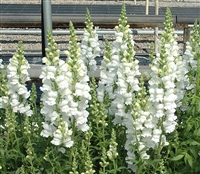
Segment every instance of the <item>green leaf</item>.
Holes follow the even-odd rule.
[[[191,156],[187,153],[185,156],[184,161],[185,159],[185,164],[187,162],[192,169],[193,167],[193,160],[192,156]]]
[[[196,130],[195,131],[196,136],[200,136],[200,128]],[[199,144],[198,143],[198,145],[199,145]]]
[[[194,140],[188,140],[187,142],[191,145],[197,146],[195,145],[200,146],[200,143]]]
[[[21,170],[20,172],[20,168],[19,167],[15,173],[16,174],[20,174]]]
[[[183,155],[177,155],[177,156],[172,158],[171,160],[173,161],[177,161],[183,158],[185,156]]]
[[[200,165],[199,165],[195,167],[195,171],[196,173],[200,172]]]

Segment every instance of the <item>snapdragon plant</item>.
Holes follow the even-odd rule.
[[[67,66],[72,75],[71,78],[70,86],[69,87],[71,91],[73,96],[73,101],[77,103],[76,104],[74,109],[78,109],[71,113],[73,115],[75,123],[78,129],[84,132],[88,130],[90,128],[87,124],[88,111],[86,109],[88,106],[88,102],[91,98],[90,93],[89,95],[90,88],[88,83],[89,79],[89,77],[87,73],[87,69],[82,59],[81,58],[81,54],[79,45],[77,41],[77,37],[76,37],[74,28],[72,22],[70,22],[70,29],[71,35],[69,43],[70,43],[70,47],[66,53],[68,57],[67,58]]]
[[[113,101],[115,98],[115,90],[117,89],[117,85],[116,83],[118,76],[117,78],[117,73],[118,67],[121,62],[123,53],[126,50],[128,38],[130,37],[131,44],[135,44],[133,42],[132,35],[130,35],[130,27],[127,23],[126,9],[125,4],[123,4],[121,13],[120,18],[118,21],[118,26],[115,27],[116,30],[115,35],[115,39],[110,46],[107,42],[106,47],[104,59],[100,68],[102,71],[100,75],[101,76],[100,81],[100,85],[98,90],[101,91],[99,98],[102,102],[102,97],[104,92],[103,87],[103,82],[106,87],[104,88],[106,93],[108,93],[109,98]],[[115,106],[112,103],[110,109],[110,115],[114,115]]]
[[[198,161],[200,157],[199,153],[200,145],[200,138],[199,133],[200,129],[199,126],[200,117],[199,119],[200,111],[200,77],[200,28],[197,22],[195,22],[193,31],[190,42],[187,43],[186,51],[182,57],[187,60],[187,67],[189,71],[187,72],[188,82],[186,88],[186,92],[182,101],[182,106],[178,111],[177,109],[179,125],[178,126],[175,134],[176,138],[171,140],[170,147],[169,156],[171,157],[170,162],[168,167],[171,174],[175,172],[184,173],[192,173],[196,174],[200,172],[200,168],[198,164]]]
[[[43,95],[41,99],[42,103],[41,113],[45,116],[45,120],[43,123],[43,129],[40,135],[47,138],[52,136],[51,143],[59,147],[60,152],[64,150],[63,147],[70,148],[73,144],[73,140],[71,139],[72,131],[70,126],[69,111],[64,108],[64,105],[70,103],[69,98],[71,94],[70,90],[65,87],[69,85],[70,74],[71,75],[68,71],[65,61],[59,59],[59,50],[56,50],[56,44],[49,31],[48,38],[49,48],[46,48],[46,54],[47,56],[43,58],[43,61],[46,65],[42,68],[42,72],[40,78],[42,79],[43,85],[41,88]]]
[[[7,81],[6,72],[6,68],[4,64],[3,66],[3,61],[4,60],[0,59],[0,78],[1,76],[0,82],[1,86],[0,87],[0,126],[1,134],[4,134],[5,129],[4,124],[5,126],[5,109],[4,109],[8,99],[7,100],[8,87],[6,85]]]
[[[149,88],[149,96],[148,101],[150,106],[148,109],[150,113],[148,117],[151,126],[149,127],[147,123],[143,125],[147,128],[150,128],[149,132],[151,132],[151,137],[148,141],[152,142],[147,144],[146,148],[149,148],[150,159],[147,164],[150,165],[148,170],[152,170],[152,172],[164,173],[166,172],[165,163],[166,158],[163,152],[164,148],[169,145],[167,135],[174,132],[178,123],[177,124],[177,119],[176,110],[178,106],[178,102],[183,98],[182,91],[182,86],[178,83],[184,79],[184,75],[188,72],[182,71],[182,60],[179,54],[179,49],[178,45],[176,41],[176,37],[173,33],[173,26],[170,9],[167,9],[166,14],[166,19],[164,25],[164,31],[161,38],[160,43],[160,50],[151,61],[150,67],[152,72],[150,73]]]
[[[13,112],[17,113],[17,112],[27,115],[25,116],[30,116],[32,115],[32,111],[30,108],[30,106],[27,101],[30,95],[30,91],[27,90],[25,82],[29,81],[30,79],[28,72],[28,70],[30,67],[27,60],[26,60],[24,56],[24,52],[22,46],[22,42],[19,42],[19,47],[16,54],[9,60],[9,63],[7,67],[8,72],[7,73],[7,77],[8,81],[7,82],[8,90],[8,94],[9,98],[8,101],[13,111]]]
[[[89,74],[92,75],[94,74],[97,69],[96,60],[94,59],[98,56],[100,56],[100,48],[99,44],[98,35],[96,32],[96,28],[95,30],[94,27],[92,20],[91,22],[91,18],[89,10],[87,8],[86,13],[86,20],[85,22],[86,26],[84,30],[83,38],[81,44],[81,57],[85,64],[87,68]]]
[[[120,156],[124,156],[124,152],[123,148],[120,148],[124,145],[123,136],[124,130],[119,127],[118,128],[113,125],[112,120],[113,117],[108,113],[106,114],[107,101],[108,102],[110,101],[105,98],[102,102],[99,102],[97,92],[97,88],[98,86],[96,81],[93,77],[90,83],[91,89],[90,94],[91,92],[92,99],[89,104],[90,105],[89,110],[90,114],[89,117],[89,121],[91,125],[90,124],[92,133],[93,131],[93,135],[91,138],[91,145],[90,150],[92,151],[91,155],[92,155],[94,160],[93,162],[96,168],[97,170],[98,168],[99,173],[104,174],[108,172],[111,173],[115,174],[119,172],[127,172],[125,161]],[[116,133],[120,133],[122,135],[117,136]],[[118,136],[121,139],[117,140]]]
[[[30,79],[28,72],[29,65],[27,61],[24,56],[24,50],[23,52],[22,42],[19,42],[19,46],[16,53],[10,60],[6,70],[2,70],[3,66],[1,66],[1,72],[4,72],[4,76],[2,73],[1,86],[1,97],[2,101],[1,106],[1,114],[4,118],[1,126],[1,139],[0,143],[1,153],[1,169],[2,173],[12,173],[14,170],[17,173],[33,173],[40,172],[40,167],[41,163],[38,152],[39,151],[35,152],[36,144],[42,142],[39,135],[40,130],[39,126],[41,121],[40,119],[40,115],[38,112],[36,104],[36,92],[33,85],[32,91],[33,95],[28,91],[26,87],[26,82]]]

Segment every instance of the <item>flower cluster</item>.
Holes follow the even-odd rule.
[[[118,124],[122,125],[126,127],[126,141],[125,148],[127,151],[127,157],[126,159],[129,166],[132,170],[134,170],[131,161],[135,159],[135,155],[132,149],[131,143],[133,145],[136,140],[134,136],[133,136],[135,131],[133,126],[134,120],[131,114],[132,112],[132,104],[134,100],[135,96],[134,97],[134,92],[136,92],[140,89],[138,85],[140,83],[139,82],[136,76],[140,75],[139,69],[138,62],[137,60],[133,60],[134,55],[133,46],[131,41],[131,37],[128,37],[128,42],[127,49],[123,52],[122,59],[119,65],[117,72],[117,79],[116,83],[117,85],[117,89],[115,92],[115,98],[112,103],[112,107],[116,108],[114,121],[113,119],[114,124]]]
[[[86,26],[83,37],[81,45],[81,57],[85,64],[88,70],[88,73],[92,75],[94,74],[94,73],[97,69],[96,61],[95,58],[100,55],[100,49],[98,40],[98,36],[96,33],[96,29],[93,29],[93,24],[91,21],[90,13],[88,9],[87,8],[86,23],[85,21]]]
[[[75,105],[74,106],[74,111],[70,114],[73,116],[72,119],[74,118],[75,124],[77,126],[78,130],[80,130],[84,132],[88,130],[90,128],[87,124],[87,118],[89,114],[87,110],[86,110],[88,106],[88,102],[91,98],[90,92],[90,88],[88,83],[89,81],[89,77],[87,74],[87,69],[82,59],[81,58],[80,48],[78,43],[77,42],[77,37],[76,37],[74,28],[72,22],[70,22],[70,29],[71,35],[69,43],[70,43],[70,47],[66,53],[68,58],[67,62],[67,66],[71,74],[71,80],[69,83],[69,89],[71,90],[72,94],[72,98]]]
[[[195,74],[194,70],[197,68],[197,60],[195,60],[194,56],[192,53],[192,48],[190,45],[190,43],[187,43],[186,49],[185,53],[182,56],[182,61],[177,64],[179,68],[178,69],[177,73],[176,84],[177,88],[176,89],[176,93],[178,97],[177,100],[177,105],[182,111],[186,110],[187,106],[183,104],[182,100],[186,93],[186,91],[193,90],[195,85],[195,84],[191,83],[194,81],[195,77],[196,76],[190,76],[189,73],[193,73]],[[191,78],[193,79],[190,79]]]
[[[52,37],[49,31],[48,38],[49,48],[46,49],[46,55],[48,56],[43,58],[43,62],[46,65],[42,67],[42,72],[40,78],[42,79],[43,85],[41,88],[43,95],[41,99],[43,106],[41,109],[41,114],[45,115],[45,122],[43,122],[43,129],[40,136],[49,137],[53,137],[51,143],[55,145],[62,145],[65,147],[70,147],[73,145],[73,141],[71,140],[71,136],[72,132],[70,128],[70,116],[73,111],[73,107],[69,107],[75,103],[71,103],[72,99],[71,91],[68,88],[69,82],[71,78],[71,74],[68,70],[65,61],[59,59],[60,50],[56,50],[56,44]]]
[[[115,27],[116,29],[115,35],[116,39],[111,46],[107,41],[106,43],[106,47],[103,61],[102,61],[100,69],[101,70],[100,75],[100,79],[98,91],[98,97],[99,101],[103,101],[103,99],[105,95],[105,93],[107,93],[110,99],[114,101],[115,95],[115,90],[117,89],[117,85],[116,83],[118,76],[117,74],[118,68],[121,63],[124,56],[123,54],[128,54],[126,48],[127,50],[127,44],[128,38],[131,43],[133,48],[134,44],[133,38],[131,34],[130,35],[131,31],[128,24],[127,25],[126,9],[124,4],[122,7],[122,11],[118,26]],[[113,110],[112,107],[110,108],[111,114],[114,114],[115,106],[114,106]],[[130,56],[132,61],[133,59],[134,58]]]
[[[91,97],[89,93],[90,89],[88,84],[89,78],[87,75],[87,69],[83,62],[80,58],[80,49],[77,43],[75,32],[72,23],[70,23],[70,30],[71,34],[70,43],[70,47],[66,53],[68,57],[66,62],[60,59],[59,58],[60,51],[56,49],[56,43],[49,32],[48,39],[49,46],[46,50],[47,57],[43,57],[43,62],[47,65],[42,68],[42,72],[39,78],[42,78],[43,84],[41,88],[43,95],[42,99],[43,105],[41,112],[45,117],[45,121],[43,124],[43,130],[41,133],[42,136],[47,137],[53,137],[51,143],[55,145],[62,145],[65,147],[70,147],[73,145],[73,141],[71,137],[76,126],[80,131],[86,131],[90,128],[87,124],[87,118],[89,114],[86,109],[88,106],[88,101]]]
[[[111,138],[110,145],[109,146],[109,150],[107,151],[107,155],[109,159],[109,160],[114,161],[117,157],[119,155],[117,151],[117,147],[118,143],[116,141],[116,131],[115,133],[114,129],[112,129]]]
[[[156,58],[152,62],[151,67],[152,73],[150,74],[151,78],[149,82],[149,91],[150,95],[149,100],[153,107],[151,110],[152,112],[152,123],[154,123],[154,127],[152,130],[152,141],[156,148],[160,142],[161,146],[169,145],[164,134],[173,132],[175,130],[177,123],[177,117],[175,113],[177,107],[180,101],[183,97],[183,93],[179,91],[185,88],[181,86],[184,82],[184,76],[188,72],[184,70],[181,57],[179,55],[178,45],[173,34],[171,14],[170,10],[168,9],[166,14],[165,29],[164,34],[163,32],[160,47],[161,48],[160,53],[156,53]]]
[[[0,60],[0,69],[3,69],[4,67],[3,63],[2,65],[3,60],[1,58]]]
[[[131,114],[132,110],[132,103],[134,99],[134,93],[140,89],[138,85],[139,82],[136,76],[140,75],[138,61],[134,59],[135,52],[133,51],[134,43],[129,26],[127,24],[126,9],[124,4],[122,10],[121,16],[119,20],[119,24],[116,28],[116,39],[113,44],[112,49],[108,42],[106,44],[106,50],[104,58],[102,62],[98,92],[98,99],[102,102],[106,94],[108,95],[111,100],[111,105],[109,109],[109,113],[115,117],[113,121],[115,125],[118,124],[126,127],[126,141],[125,148],[127,151],[127,157],[126,159],[130,169],[134,169],[132,161],[136,158],[131,145],[136,141],[133,135],[135,131],[133,125],[134,121]]]
[[[24,52],[22,46],[22,42],[19,42],[19,47],[16,53],[9,61],[9,63],[7,67],[7,79],[8,79],[7,83],[9,100],[8,102],[15,113],[19,112],[20,113],[27,115],[25,116],[30,116],[32,115],[32,111],[29,104],[28,105],[27,99],[28,99],[30,95],[30,91],[27,90],[26,85],[25,83],[30,80],[28,70],[30,67],[27,60],[26,60],[24,56]]]
[[[103,102],[106,96],[113,93],[113,82],[115,74],[113,70],[113,67],[114,69],[116,65],[113,65],[111,61],[112,59],[111,47],[110,43],[106,40],[105,52],[104,55],[103,59],[101,63],[100,70],[100,79],[98,85],[97,92],[98,96],[98,100],[99,102]],[[108,98],[113,97],[113,95],[109,96],[108,97]],[[106,112],[108,112],[107,110]]]
[[[181,86],[184,87],[185,87],[184,93],[183,94],[185,97],[184,101],[180,104],[182,104],[180,108],[183,112],[187,111],[187,110],[191,104],[191,102],[189,98],[187,98],[188,95],[192,95],[195,94],[196,83],[194,83],[198,77],[197,78],[198,72],[198,58],[197,56],[200,49],[200,45],[197,44],[200,43],[199,33],[200,33],[198,28],[197,27],[197,21],[194,25],[194,28],[193,33],[191,37],[191,41],[186,43],[186,48],[185,52],[182,57],[183,59],[184,71],[188,73],[186,75],[185,73],[184,85]],[[199,93],[196,90],[197,94]]]

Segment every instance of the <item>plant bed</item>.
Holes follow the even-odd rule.
[[[200,27],[195,22],[194,31],[183,55],[179,55],[179,48],[174,34],[170,8],[166,12],[165,29],[159,42],[159,51],[156,55],[151,47],[150,64],[151,74],[139,72],[139,62],[133,58],[135,54],[134,43],[127,20],[125,4],[123,5],[115,36],[116,38],[112,43],[106,42],[105,53],[100,66],[101,71],[99,79],[90,78],[96,69],[96,62],[94,58],[100,54],[98,38],[88,11],[86,17],[86,26],[83,40],[79,46],[72,22],[70,22],[70,35],[69,46],[66,52],[68,59],[65,61],[59,58],[60,53],[50,32],[48,34],[49,48],[46,49],[46,55],[43,59],[44,66],[38,79],[30,79],[28,71],[30,66],[24,56],[23,45],[19,41],[19,47],[15,54],[9,61],[9,65],[0,64],[1,75],[0,98],[0,173],[41,174],[87,174],[101,173],[146,174],[152,173],[183,174],[198,174],[200,170],[199,162],[200,142],[200,47]],[[38,101],[37,87],[41,92],[41,96]],[[144,85],[147,78],[148,88]]]

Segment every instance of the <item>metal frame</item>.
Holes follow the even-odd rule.
[[[41,10],[42,8],[41,12],[41,16],[42,26],[41,25],[42,31],[41,30],[42,34],[42,56],[44,57],[46,53],[45,52],[45,48],[49,47],[48,46],[47,35],[48,29],[51,33],[52,31],[52,13],[51,4],[51,0],[42,0],[41,3],[41,7],[42,5]]]
[[[5,29],[4,30],[0,30],[0,34],[11,35],[41,35],[42,33],[42,31],[40,30],[14,30],[8,29],[10,30]],[[151,35],[155,34],[155,31],[153,30],[137,30],[133,29],[135,30],[131,30],[133,35]],[[52,30],[52,34],[55,35],[69,35],[70,33],[70,31],[68,30]],[[97,30],[96,34],[103,35],[105,34],[110,35],[114,35],[116,31],[114,30]],[[175,29],[174,34],[181,35],[185,34],[183,30],[176,30]],[[75,30],[75,33],[78,35],[83,35],[84,31],[85,30]],[[160,34],[164,31],[159,29],[158,34]]]

